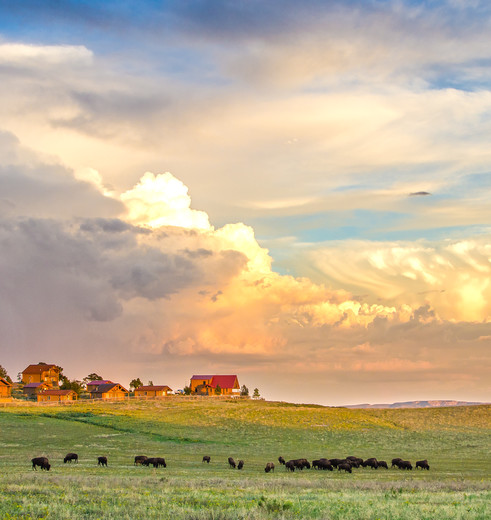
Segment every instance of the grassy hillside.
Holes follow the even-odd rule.
[[[489,512],[491,406],[433,409],[387,410],[352,410],[260,401],[167,401],[82,404],[66,407],[11,407],[0,410],[0,490],[5,499],[0,502],[0,518],[188,518],[488,518]],[[358,469],[352,475],[308,470],[292,474],[277,466],[275,474],[264,474],[265,463],[281,455],[287,458],[345,457],[350,454],[387,460],[397,456],[411,460],[428,459],[432,469],[428,472]],[[169,467],[157,469],[133,466],[133,457],[138,454],[165,457]],[[49,473],[32,471],[29,460],[38,455],[48,456],[53,467]],[[230,470],[226,461],[229,456],[246,461],[244,471]],[[70,451],[78,452],[80,459],[79,465],[63,464],[63,456]],[[96,467],[96,457],[105,454],[109,460],[109,468]],[[211,465],[201,464],[201,457],[206,454],[212,457]]]

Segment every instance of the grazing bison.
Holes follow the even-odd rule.
[[[229,466],[234,469],[236,468],[236,465],[235,460],[231,457],[229,457],[228,460]]]
[[[240,470],[242,469],[244,465],[244,461],[243,460],[239,460],[238,462],[237,469]]]
[[[338,467],[339,464],[343,463],[343,461],[347,459],[341,459],[333,458],[328,460],[330,461],[330,462],[333,467]]]
[[[166,463],[165,458],[160,457],[156,457],[154,463],[153,462],[154,467],[162,467],[166,468],[167,467]]]
[[[290,460],[286,462],[285,465],[286,470],[289,471],[294,472],[295,470],[295,465],[293,460]]]
[[[425,459],[426,460],[417,461],[415,465],[416,469],[418,468],[429,470],[430,468],[430,467],[427,460]]]
[[[51,466],[49,462],[47,457],[36,457],[31,460],[33,469],[37,471],[37,466],[38,466],[43,470],[49,471]]]
[[[312,465],[314,468],[314,462],[318,463],[316,465],[317,469],[333,471],[333,467],[330,463],[328,459],[320,459],[318,460],[313,462]]]
[[[410,461],[403,461],[405,460],[398,462],[397,465],[401,470],[412,470],[413,468],[412,463],[411,465]]]
[[[364,467],[371,467],[371,469],[377,469],[378,465],[377,459],[375,458],[370,458],[366,460],[361,464]]]
[[[72,460],[73,460],[78,463],[78,455],[75,453],[69,453],[65,456],[64,461],[64,463],[70,462],[71,464]]]
[[[135,456],[134,461],[134,465],[140,465],[144,464],[144,460],[145,462],[148,458],[149,457],[142,455],[138,455],[140,456]]]
[[[205,456],[207,455],[203,456],[202,463],[206,462],[207,463],[209,464],[211,459],[211,457],[209,456]]]
[[[283,465],[285,465],[285,463],[286,463],[284,458],[281,456],[278,457],[278,462]]]
[[[361,465],[363,463],[363,459],[355,456],[350,456],[346,457],[346,460],[350,461],[350,463],[353,462],[358,463],[358,465]]]
[[[311,467],[310,463],[304,458],[300,458],[302,459],[294,459],[293,461],[295,468],[302,470],[305,468],[310,469]]]
[[[386,461],[377,461],[378,464],[378,468],[383,468],[388,469],[388,466]]]
[[[98,459],[98,465],[102,466],[106,466],[107,468],[107,457],[105,456],[99,456]]]
[[[403,459],[401,458],[393,458],[391,462],[391,468],[395,466],[398,467],[398,463],[403,461]]]
[[[271,472],[270,471],[274,472],[274,470],[275,466],[273,462],[269,462],[266,464],[265,471],[267,473]]]
[[[350,464],[347,462],[343,462],[345,463],[338,464],[338,471],[344,470],[346,472],[352,473],[352,469]]]

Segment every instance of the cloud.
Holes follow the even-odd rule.
[[[19,43],[0,43],[0,66],[9,66],[25,68],[59,67],[59,66],[67,63],[78,66],[89,65],[92,63],[93,53],[84,46],[58,45],[31,45]]]

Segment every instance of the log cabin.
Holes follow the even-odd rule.
[[[37,394],[37,398],[38,402],[42,402],[49,401],[53,402],[60,401],[72,401],[77,399],[77,394],[72,390],[49,389],[40,392]]]
[[[190,381],[191,395],[240,395],[240,387],[237,375],[193,375]],[[216,394],[217,385],[220,389],[220,393]]]
[[[0,402],[2,402],[11,401],[12,399],[11,393],[12,389],[12,384],[4,378],[0,378]]]
[[[118,383],[104,383],[89,389],[91,399],[125,399],[128,395],[128,391],[123,386]]]
[[[60,369],[57,365],[42,363],[29,365],[22,373],[22,381],[24,384],[37,383],[49,383],[54,388],[58,388],[59,384],[59,377]]]
[[[173,392],[171,388],[165,385],[148,385],[146,386],[142,386],[135,389],[134,393],[136,397],[162,397],[167,396],[169,392]]]

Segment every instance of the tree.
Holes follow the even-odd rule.
[[[183,391],[185,395],[191,395],[191,387],[189,386],[184,386]]]
[[[77,395],[80,395],[83,389],[81,382],[76,380],[69,380],[64,376],[65,379],[60,387],[60,389],[65,390],[71,390],[75,391]]]
[[[255,388],[253,392],[253,398],[259,398],[260,396],[260,394],[258,388]]]
[[[132,388],[135,389],[140,387],[144,385],[143,384],[139,377],[131,381],[129,385],[131,389]]]
[[[153,386],[153,381],[151,380],[148,381],[148,386]]]
[[[12,381],[10,377],[7,372],[7,371],[1,364],[0,366],[0,377],[5,379],[10,383],[12,383]]]
[[[58,383],[62,389],[70,389],[68,388],[63,388],[63,385],[71,383],[70,382],[70,381],[63,373],[63,369],[61,366],[57,366],[58,372],[59,370],[58,381],[59,379]],[[38,363],[41,364],[45,364],[43,363]]]
[[[215,393],[215,395],[221,395],[222,391],[222,390],[219,384],[217,384],[214,391]]]
[[[240,395],[243,396],[249,396],[249,390],[244,384],[241,388]]]
[[[96,372],[92,373],[83,378],[83,380],[86,384],[87,383],[91,381],[97,381],[104,380],[104,378],[96,373],[94,373]]]

